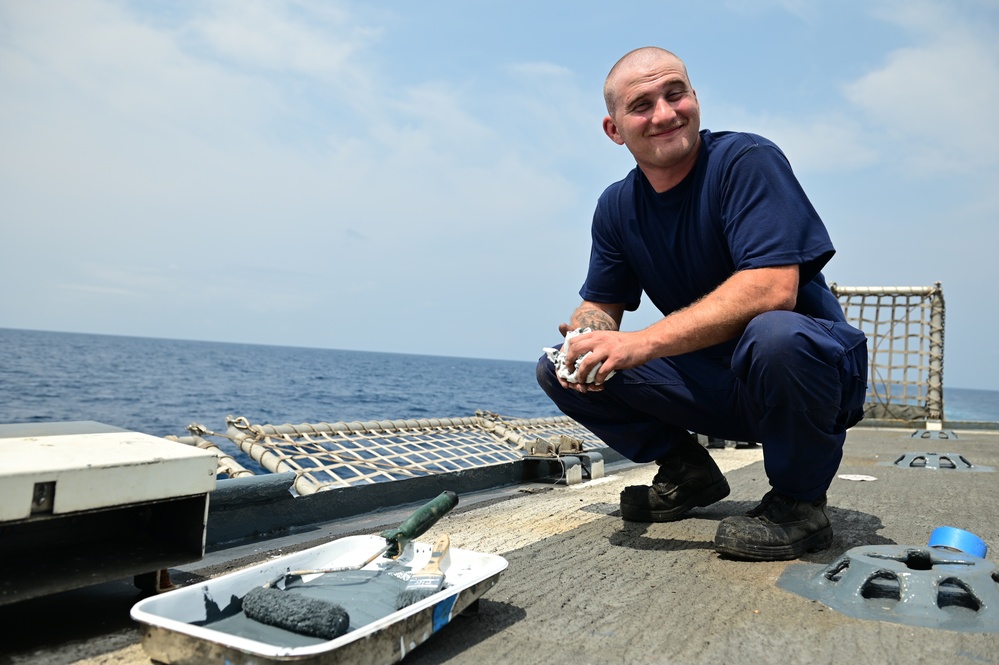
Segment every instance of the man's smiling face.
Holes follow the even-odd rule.
[[[613,72],[608,81],[609,98],[612,109],[604,121],[604,130],[613,141],[627,147],[650,180],[655,180],[654,174],[686,174],[696,161],[699,144],[700,112],[696,94],[690,84],[682,61],[666,54],[651,58],[636,57]]]

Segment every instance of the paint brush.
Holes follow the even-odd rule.
[[[430,596],[439,591],[443,588],[445,577],[441,569],[442,562],[448,555],[450,544],[449,535],[443,534],[433,545],[430,559],[426,565],[410,577],[406,587],[397,597],[396,608],[401,609]]]

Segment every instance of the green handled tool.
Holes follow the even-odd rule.
[[[297,570],[289,570],[263,586],[270,587],[288,577],[349,571],[363,568],[379,557],[384,555],[389,558],[398,558],[407,544],[427,531],[442,517],[458,504],[458,497],[455,492],[447,490],[414,512],[398,527],[383,531],[380,535],[386,540],[386,544],[365,560],[355,565],[332,568]]]
[[[388,545],[379,555],[383,554],[389,558],[398,558],[407,544],[415,538],[423,534],[458,503],[458,495],[451,491],[446,491],[409,516],[398,528],[384,530],[380,535],[388,541]]]

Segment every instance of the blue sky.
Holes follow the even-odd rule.
[[[761,132],[783,147],[840,251],[824,271],[831,282],[866,286],[943,284],[947,308],[945,386],[999,389],[999,314],[995,305],[999,209],[999,6],[994,0],[822,2],[818,0],[667,2],[413,2],[0,0],[0,327],[527,360],[558,339],[557,327],[577,304],[588,251],[588,227],[597,195],[634,166],[630,156],[601,133],[603,76],[620,55],[637,46],[662,45],[684,58],[701,102],[704,128]],[[656,314],[642,310],[624,320],[626,329],[645,326]]]

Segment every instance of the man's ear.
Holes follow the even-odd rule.
[[[618,145],[623,145],[624,141],[619,132],[615,122],[609,114],[603,120],[603,128],[606,135]]]

